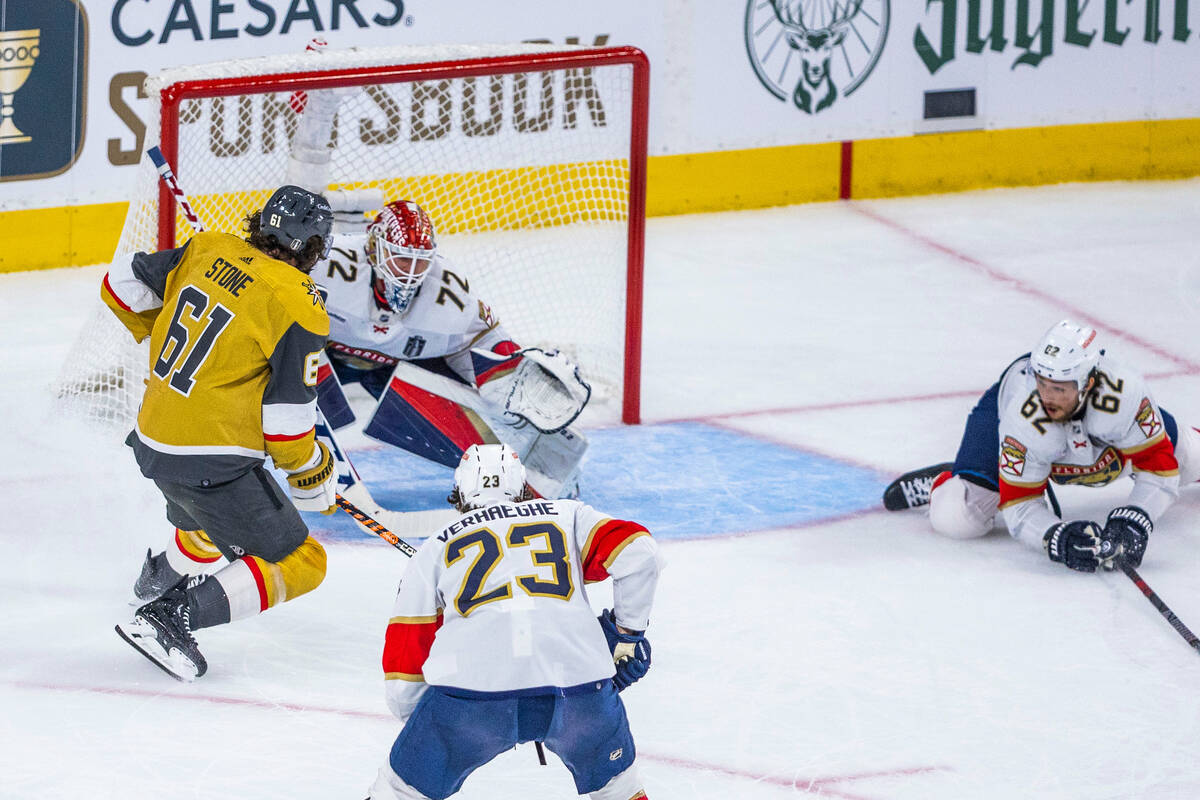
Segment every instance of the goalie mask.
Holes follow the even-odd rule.
[[[427,213],[415,202],[403,200],[387,203],[367,229],[367,254],[374,274],[376,295],[395,313],[401,313],[408,307],[432,265],[436,250],[436,241],[432,223]]]
[[[515,450],[504,444],[492,445],[472,445],[464,453],[455,471],[455,487],[450,501],[463,509],[480,508],[496,503],[518,501],[526,497],[526,471]]]

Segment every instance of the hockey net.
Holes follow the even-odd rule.
[[[328,194],[415,200],[429,212],[438,231],[439,249],[468,277],[472,291],[485,301],[520,345],[560,349],[576,362],[593,388],[594,420],[638,422],[648,65],[643,54],[635,49],[525,45],[401,47],[309,52],[171,69],[146,80],[147,95],[158,100],[147,126],[147,148],[156,138],[206,229],[241,234],[244,216],[258,208],[287,177],[307,130],[301,119],[333,96],[336,112],[323,143]],[[126,425],[134,419],[147,372],[148,354],[101,305],[81,333],[54,387],[69,413]],[[116,253],[179,247],[193,232],[144,157]]]

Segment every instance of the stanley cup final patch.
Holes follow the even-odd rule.
[[[1022,477],[1026,458],[1027,448],[1011,436],[1006,436],[1002,442],[999,467],[1001,471],[1015,477]]]
[[[1151,439],[1158,435],[1162,430],[1162,424],[1156,409],[1148,398],[1143,398],[1135,416],[1135,421],[1147,439]]]

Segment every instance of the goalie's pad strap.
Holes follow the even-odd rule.
[[[452,401],[394,377],[380,398],[375,412],[363,431],[366,436],[398,447],[451,468],[456,467],[464,451],[473,444],[496,444],[500,441],[480,416],[473,411]]]

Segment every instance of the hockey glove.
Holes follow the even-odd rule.
[[[650,645],[643,632],[622,633],[617,627],[612,610],[605,609],[598,618],[609,648],[612,653],[616,671],[612,681],[619,692],[644,676],[649,670],[651,663],[651,650]]]
[[[323,514],[332,514],[337,510],[336,499],[338,476],[331,452],[322,442],[317,441],[314,456],[315,463],[308,467],[288,474],[288,481],[293,502],[297,509],[303,511],[317,511]]]
[[[1104,537],[1120,545],[1124,562],[1135,568],[1140,565],[1148,542],[1148,537],[1153,528],[1152,522],[1144,510],[1136,506],[1122,506],[1114,509],[1109,513],[1104,531]]]
[[[1043,545],[1050,559],[1078,571],[1093,573],[1100,566],[1111,568],[1112,560],[1116,554],[1116,546],[1112,540],[1105,538],[1105,534],[1096,523],[1089,521],[1073,521],[1055,524],[1049,528],[1043,538]]]

